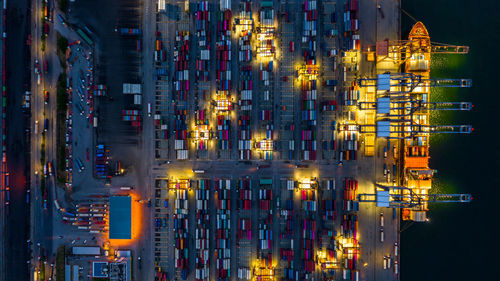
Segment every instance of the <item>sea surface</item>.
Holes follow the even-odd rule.
[[[401,280],[406,281],[419,280],[500,280],[500,260],[499,256],[500,224],[498,213],[500,205],[500,174],[499,169],[500,149],[500,117],[500,74],[499,70],[500,62],[500,0],[402,0],[403,9],[415,19],[423,22],[427,28],[433,42],[470,46],[469,55],[432,55],[431,76],[435,78],[472,78],[472,87],[468,89],[442,88],[433,90],[430,98],[434,101],[471,101],[475,107],[469,112],[449,112],[434,113],[431,119],[434,124],[471,124],[475,131],[470,135],[439,135],[431,137],[431,157],[430,166],[438,171],[433,186],[433,193],[471,193],[474,199],[471,204],[447,204],[431,205],[430,222],[402,225],[401,240]],[[405,39],[415,21],[402,12],[402,35]]]

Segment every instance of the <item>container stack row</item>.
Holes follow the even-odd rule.
[[[174,125],[175,135],[174,144],[174,148],[176,152],[176,158],[179,160],[186,160],[188,157],[188,152],[187,129],[187,122],[186,124],[187,110],[181,110],[176,108],[174,111]]]
[[[173,81],[174,85],[173,90],[173,99],[177,101],[187,101],[187,97],[189,90],[190,86],[189,79],[189,46],[190,40],[188,31],[176,31],[176,38],[174,51],[174,55],[175,73],[173,77]]]
[[[195,235],[196,253],[196,264],[195,277],[197,281],[209,281],[209,265],[210,255],[209,244],[210,238],[209,234],[210,226],[209,203],[210,197],[210,180],[206,179],[198,180],[198,188],[195,192],[196,202],[196,218],[197,226]]]
[[[345,4],[344,17],[344,38],[346,38],[347,44],[347,50],[360,50],[360,43],[358,31],[359,30],[358,7],[358,0],[347,0]]]
[[[285,225],[281,228],[280,241],[284,242],[280,248],[280,257],[283,268],[283,274],[282,281],[290,281],[295,280],[294,271],[294,257],[295,253],[294,248],[294,232],[296,220],[294,218],[294,204],[293,200],[294,186],[295,184],[293,180],[286,180],[286,189],[282,188],[280,205],[278,210],[280,219],[285,221]]]
[[[317,32],[317,22],[318,18],[317,1],[308,1],[304,1],[302,43],[306,45],[306,49],[304,53],[303,77],[301,77],[302,103],[302,120],[304,125],[302,133],[303,138],[301,144],[303,160],[316,160],[316,138],[315,134],[317,122],[317,92],[318,88],[317,84],[318,66],[316,60],[317,42],[316,38]]]
[[[252,206],[252,194],[251,185],[252,183],[250,179],[244,178],[246,179],[241,179],[239,182],[239,188],[240,196],[239,205],[240,203],[239,209],[247,210],[251,210]]]
[[[108,208],[107,204],[92,204],[80,203],[76,205],[76,215],[65,211],[66,218],[71,221],[72,221],[72,225],[77,226],[77,229],[82,230],[86,230],[93,234],[102,233],[108,231],[108,222],[107,218]]]
[[[216,136],[219,150],[227,151],[231,149],[231,139],[230,134],[231,124],[230,120],[231,102],[231,51],[231,40],[232,16],[230,8],[230,1],[220,0],[220,10],[217,14],[217,31],[216,54],[216,80],[217,88],[216,99],[217,125],[217,134]]]
[[[349,178],[345,178],[344,196],[343,200],[344,198],[343,208],[344,212],[355,212],[359,210],[359,203],[356,199],[357,194],[358,184],[357,180]]]
[[[239,49],[240,81],[239,86],[239,99],[238,103],[240,111],[238,122],[238,142],[239,160],[251,160],[252,138],[251,122],[252,102],[252,84],[253,82],[251,60],[252,62],[252,51],[251,46],[253,22],[252,18],[251,1],[244,1],[240,3],[240,12],[239,17],[236,21],[239,27],[239,41],[238,39]]]
[[[196,110],[195,113],[195,132],[194,130],[195,135],[194,137],[196,141],[196,149],[199,150],[208,150],[209,128],[209,118],[208,114],[206,110]]]
[[[252,201],[254,198],[252,187],[252,180],[248,177],[239,178],[237,192],[239,193],[237,211],[238,231],[236,236],[237,240],[236,239],[238,262],[237,264],[238,268],[238,280],[251,280],[251,269],[250,269],[253,253],[255,248],[252,244],[252,221]]]
[[[256,50],[258,58],[260,59],[259,67],[260,83],[260,94],[263,95],[259,97],[259,129],[265,129],[265,134],[259,137],[260,141],[255,145],[261,153],[260,157],[266,160],[272,160],[274,149],[274,124],[273,126],[274,116],[273,107],[275,95],[274,91],[275,65],[274,57],[275,53],[275,42],[274,15],[275,13],[272,1],[260,1],[259,20],[259,24],[257,37],[258,41]]]
[[[357,105],[360,95],[359,87],[357,83],[356,82],[352,82],[352,84],[348,87],[345,88],[343,97],[344,105],[350,106],[353,105]]]
[[[216,219],[216,228],[217,230],[215,250],[216,267],[217,275],[217,280],[224,281],[229,281],[231,276],[230,272],[231,250],[231,236],[230,205],[231,181],[226,179],[217,179],[215,182],[215,198],[217,210]]]
[[[259,184],[259,206],[260,212],[258,230],[258,246],[257,259],[260,264],[260,266],[255,274],[258,280],[264,280],[262,275],[266,275],[272,267],[273,245],[273,216],[272,218],[273,183],[272,179],[260,179]]]
[[[105,178],[110,177],[109,173],[108,172],[108,163],[109,165],[108,156],[108,151],[105,150],[105,146],[102,144],[98,144],[96,147],[95,162],[94,160],[95,166],[95,172],[97,177],[100,178]],[[77,159],[77,162],[81,162],[76,166],[84,166],[82,165],[81,160]]]
[[[188,239],[188,190],[184,189],[179,189],[174,192],[176,192],[176,196],[174,210],[174,216],[173,218],[174,222],[175,244],[174,257],[175,255],[175,268],[181,271],[181,277],[184,281],[187,277],[189,264]]]
[[[316,221],[310,218],[302,219],[301,244],[301,259],[303,262],[303,267],[305,275],[309,275],[315,271],[315,260],[314,262],[315,255],[315,251],[314,246],[315,248],[316,232]]]
[[[317,5],[317,1],[306,1],[308,0],[304,1],[303,25],[302,43],[312,42],[311,37],[315,37],[317,34],[317,24],[318,14]]]
[[[335,280],[338,266],[337,265],[339,260],[340,252],[337,237],[337,231],[335,230],[338,226],[336,222],[337,212],[335,179],[328,179],[326,182],[321,194],[321,207],[320,205],[322,223],[320,227],[318,240],[321,254],[318,255],[318,265],[326,278],[323,280]]]
[[[343,249],[343,261],[344,261],[342,273],[344,280],[350,280],[355,281],[359,280],[359,271],[357,270],[359,242],[358,241],[358,219],[357,212],[359,208],[356,199],[357,195],[358,183],[356,179],[350,178],[345,178],[344,185],[343,207],[344,213],[341,224],[341,234],[352,247],[346,248]]]
[[[196,81],[209,81],[210,63],[210,46],[211,38],[209,26],[210,18],[209,4],[207,0],[203,0],[198,2],[196,6],[195,17],[196,33],[199,39],[198,44],[199,44],[200,54],[199,58],[196,61]]]
[[[342,271],[343,279],[348,280],[357,281],[359,278],[359,272],[357,269],[358,254],[356,249],[359,248],[357,232],[358,232],[358,217],[354,212],[349,214],[344,214],[342,221],[341,228],[341,232],[344,238],[348,243],[352,244],[352,249],[344,248],[343,253],[343,258],[344,262]]]
[[[359,149],[359,133],[354,131],[346,131],[342,134],[344,134],[344,139],[342,143],[341,153],[340,151],[341,157],[340,155],[341,160],[356,160],[357,158],[357,152]],[[350,116],[355,114],[354,110],[349,112]]]

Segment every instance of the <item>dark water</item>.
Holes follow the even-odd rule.
[[[497,175],[500,154],[498,138],[500,134],[499,117],[500,92],[497,87],[500,83],[500,62],[498,48],[500,44],[499,28],[500,24],[500,1],[473,0],[403,0],[403,8],[411,15],[425,24],[433,42],[437,42],[470,46],[470,53],[464,56],[454,55],[434,55],[430,73],[433,77],[452,78],[469,78],[474,81],[471,89],[438,89],[433,92],[433,99],[437,101],[471,101],[474,105],[473,111],[461,113],[440,113],[433,116],[432,121],[439,124],[472,124],[475,130],[472,135],[442,135],[431,138],[431,167],[438,170],[433,191],[437,193],[471,193],[474,198],[472,203],[463,205],[453,204],[431,206],[430,223],[424,224],[414,224],[401,233],[401,280],[500,280],[498,251],[500,222],[496,213],[500,195],[500,181]],[[414,21],[403,14],[402,34],[406,38]]]

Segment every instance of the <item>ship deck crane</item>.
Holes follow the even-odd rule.
[[[469,50],[469,46],[464,46],[454,45],[442,43],[435,42],[431,42],[431,53],[446,54],[468,54]]]
[[[435,42],[430,42],[421,38],[416,38],[413,40],[386,40],[377,42],[375,46],[370,45],[364,53],[376,52],[377,56],[383,60],[388,59],[399,65],[406,63],[412,56],[414,54],[430,53],[435,54],[468,54],[469,50],[469,46],[454,45]]]
[[[391,208],[410,208],[428,203],[468,203],[472,201],[472,196],[469,194],[432,194],[418,195],[411,189],[407,187],[393,186],[377,185],[377,186],[385,189],[385,191],[378,191],[374,194],[358,194],[358,202],[375,202],[379,205],[384,205]],[[398,193],[389,193],[391,189]]]

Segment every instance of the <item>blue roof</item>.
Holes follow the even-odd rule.
[[[108,265],[108,262],[93,262],[92,265],[92,273],[93,277],[104,277],[104,278],[108,277],[107,269]]]
[[[131,239],[131,196],[114,196],[110,197],[109,218],[110,216],[109,229],[109,239]]]

